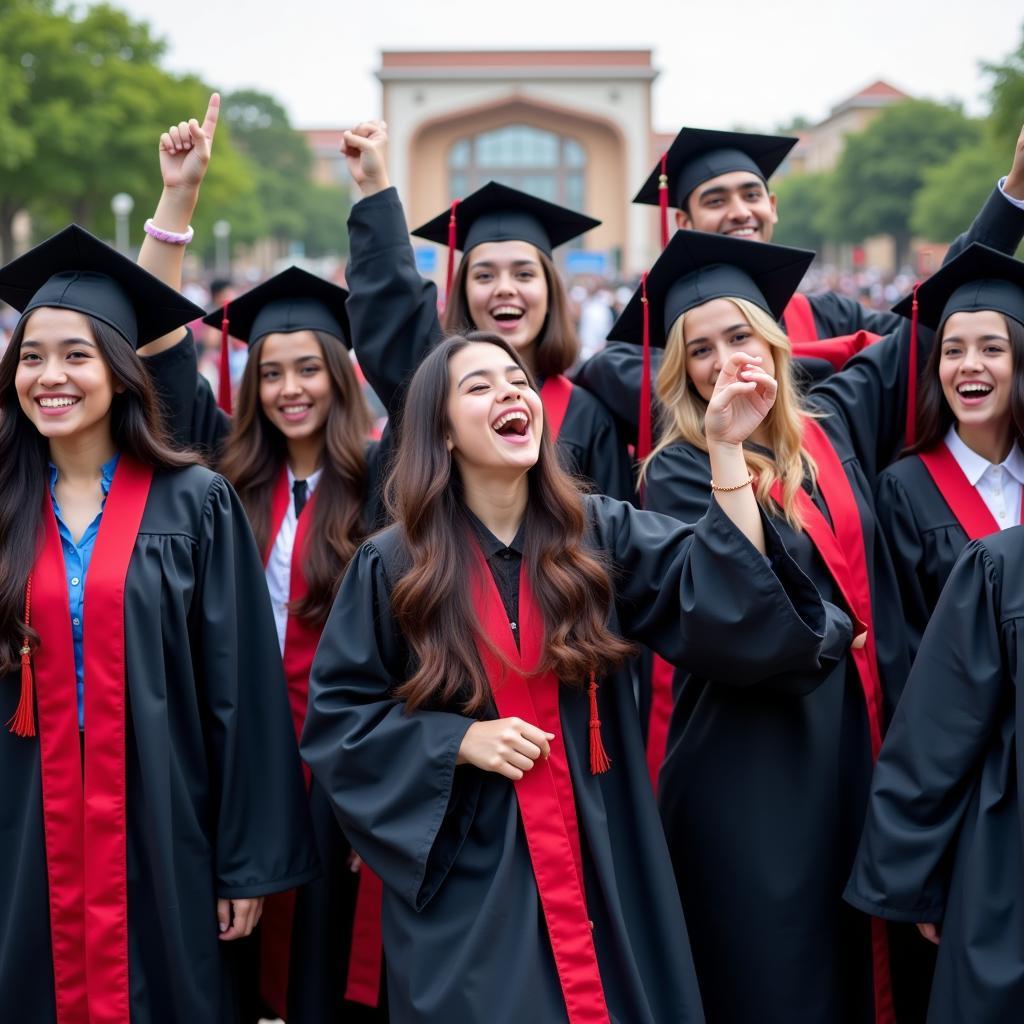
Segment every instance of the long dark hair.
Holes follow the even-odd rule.
[[[909,455],[926,451],[934,447],[944,439],[955,418],[942,390],[939,373],[945,324],[943,324],[918,382],[917,397],[917,441],[902,454]],[[1024,442],[1024,326],[1012,318],[1003,316],[1009,341],[1013,370],[1010,410],[1014,442]]]
[[[25,586],[35,560],[43,532],[38,511],[47,489],[48,442],[21,410],[15,387],[15,378],[29,316],[20,320],[0,361],[0,554],[0,676],[16,669],[22,637],[28,635],[33,646],[39,638],[23,621]],[[197,463],[197,456],[172,449],[165,433],[158,402],[150,378],[135,350],[117,330],[94,318],[87,317],[95,343],[116,384],[124,388],[114,393],[111,408],[111,436],[117,451],[158,469],[174,469]]]
[[[548,307],[545,319],[537,339],[534,354],[535,373],[542,379],[565,373],[577,360],[580,350],[580,344],[570,316],[569,301],[564,285],[550,257],[537,248],[536,253],[546,279],[548,292]],[[471,317],[466,296],[466,283],[470,263],[467,252],[463,257],[453,279],[452,292],[444,317],[444,330],[452,335],[477,329]]]
[[[394,467],[386,485],[386,502],[405,539],[411,558],[410,568],[397,582],[391,595],[392,611],[417,660],[415,672],[396,692],[410,711],[422,705],[456,706],[471,715],[485,708],[492,694],[474,645],[466,640],[480,630],[466,584],[473,570],[467,538],[471,528],[459,470],[446,445],[451,357],[471,344],[483,342],[498,346],[526,371],[519,356],[503,339],[483,332],[446,338],[423,361],[409,384]],[[613,596],[608,567],[584,542],[587,525],[582,495],[572,478],[561,467],[546,428],[536,465],[528,471],[529,496],[525,519],[525,559],[531,587],[540,607],[545,628],[541,670],[550,670],[567,682],[585,683],[591,671],[599,673],[623,661],[633,648],[606,627]]]
[[[293,605],[292,611],[314,626],[322,625],[328,615],[342,574],[364,536],[363,506],[368,484],[366,445],[372,421],[347,351],[338,339],[314,330],[331,383],[332,399],[325,426],[322,472],[317,488],[304,571],[308,586],[307,596]],[[268,420],[260,400],[260,359],[265,337],[253,344],[240,387],[235,419],[218,468],[236,487],[261,552],[271,543],[271,502],[273,489],[285,463],[287,448],[285,436]]]

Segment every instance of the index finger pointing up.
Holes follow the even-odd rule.
[[[212,141],[216,128],[218,120],[220,107],[220,93],[214,92],[210,98],[207,111],[203,123],[203,131],[208,140]]]

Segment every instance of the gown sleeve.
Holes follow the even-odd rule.
[[[636,443],[642,375],[642,349],[637,345],[626,342],[611,342],[580,365],[574,375],[574,383],[584,388],[601,401],[614,414],[622,439],[628,443]],[[652,391],[663,357],[663,349],[651,349]]]
[[[712,680],[725,680],[734,685],[750,685],[775,674],[817,670],[827,622],[818,591],[790,556],[770,521],[762,514],[768,557],[760,555],[714,500],[694,527],[605,497],[588,498],[611,564],[618,616],[623,635],[646,646],[671,663]]]
[[[409,655],[391,618],[389,592],[383,561],[374,541],[363,544],[348,568],[319,645],[310,680],[309,706],[301,743],[301,754],[330,798],[339,821],[355,849],[391,889],[415,909],[422,909],[441,885],[456,856],[474,816],[483,774],[470,766],[455,766],[464,735],[474,719],[457,714],[420,708],[412,715],[391,694],[408,675]]]
[[[346,305],[354,348],[363,373],[391,416],[400,408],[402,394],[414,370],[443,333],[437,314],[437,290],[433,283],[422,278],[418,272],[401,202],[394,187],[358,201],[352,208],[348,221],[350,256],[345,275],[350,293]]]
[[[667,446],[650,461],[646,478],[645,503],[649,510],[670,516],[682,523],[697,523],[709,510],[712,503],[708,465],[688,445]],[[827,670],[847,656],[853,636],[853,625],[844,608],[827,601],[821,601],[825,615],[824,636],[815,671],[766,675],[760,682],[763,687],[796,694],[808,693],[827,678]],[[743,685],[750,681],[745,677],[727,676],[721,681]]]
[[[198,650],[192,653],[205,705],[204,731],[208,756],[212,805],[217,809],[216,864],[218,895],[223,898],[251,898],[296,887],[317,876],[319,869],[309,821],[308,806],[262,563],[240,503],[227,482],[219,476],[214,478],[205,500],[198,546],[196,587],[190,632],[198,638]]]
[[[882,336],[892,333],[901,325],[902,317],[888,310],[871,310],[854,298],[830,291],[808,296],[815,320],[820,329],[819,338],[832,338],[855,334],[859,331],[865,331]]]
[[[622,500],[629,500],[635,497],[635,491],[631,461],[613,416],[600,400],[583,389],[576,388],[576,392],[585,402],[590,429],[582,464],[578,468],[582,475],[591,482],[596,492]]]
[[[949,857],[972,796],[985,746],[989,745],[1006,697],[999,619],[1000,603],[998,575],[983,542],[971,542],[956,565],[932,617],[876,765],[864,831],[844,899],[868,914],[905,922],[940,922],[943,917],[948,888]]]

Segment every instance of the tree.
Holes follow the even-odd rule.
[[[990,93],[992,103],[991,118],[992,129],[998,137],[1014,138],[1019,133],[1022,119],[1024,115],[1024,30],[1018,48],[1000,64],[982,64],[983,70],[993,77]]]
[[[781,181],[777,187],[779,221],[772,236],[775,243],[820,250],[825,242],[831,240],[826,215],[828,197],[834,186],[832,174],[827,173],[813,174],[792,174]]]
[[[303,209],[306,225],[302,239],[307,256],[314,258],[331,255],[347,255],[348,249],[347,219],[351,203],[347,192],[340,187],[310,183],[306,188],[304,194]]]
[[[944,164],[963,146],[980,141],[982,133],[979,123],[968,119],[956,108],[924,100],[910,100],[888,107],[862,132],[849,137],[835,172],[835,186],[828,196],[827,219],[833,224],[838,241],[858,242],[875,235],[886,234],[894,239],[898,265],[906,261],[911,235],[911,216],[914,197],[922,185],[927,170]]]

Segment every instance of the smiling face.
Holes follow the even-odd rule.
[[[543,409],[538,393],[533,390],[525,373],[500,347],[484,341],[470,344],[456,352],[449,361],[448,435],[447,443],[465,479],[475,474],[507,473],[513,476],[521,476],[537,463],[543,426]]]
[[[736,171],[720,175],[698,185],[689,195],[685,209],[679,209],[676,214],[677,227],[765,242],[770,242],[777,222],[776,197],[769,190],[765,182],[749,171]]]
[[[517,352],[528,359],[543,328],[548,311],[549,294],[547,280],[536,248],[529,243],[516,241],[485,242],[473,247],[464,258],[470,262],[465,281],[466,302],[472,322],[477,330],[494,333],[506,340]]]
[[[749,355],[762,357],[761,370],[775,376],[775,367],[771,345],[753,330],[743,314],[733,302],[723,298],[713,300],[687,311],[683,325],[683,342],[685,346],[685,373],[702,399],[706,402],[711,398],[721,367],[733,352],[742,351]]]
[[[320,342],[309,330],[290,333],[274,333],[263,337],[259,355],[259,395],[262,408],[269,421],[289,440],[307,439],[323,433],[333,398],[332,384]]]
[[[99,348],[87,317],[73,310],[43,307],[33,311],[26,321],[15,378],[15,388],[21,409],[42,435],[51,440],[71,440],[85,442],[92,438],[109,444],[111,404],[115,393],[124,389],[116,383],[110,369]]]
[[[943,328],[938,371],[943,394],[958,423],[973,426],[1009,424],[1014,374],[1013,356],[1005,319],[1001,314],[992,311],[957,312],[948,318]]]

